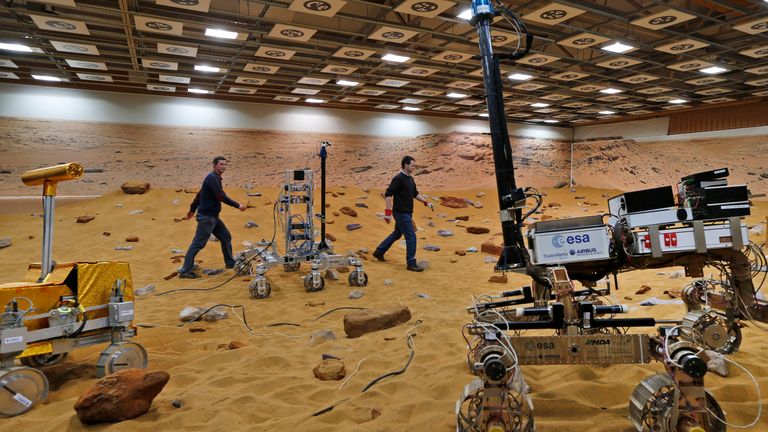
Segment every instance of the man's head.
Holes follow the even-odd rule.
[[[227,164],[227,160],[224,156],[218,156],[213,159],[213,169],[217,174],[221,174],[226,170]]]
[[[404,172],[409,175],[410,175],[414,172],[416,167],[415,160],[413,157],[409,156],[404,156],[402,160],[401,161],[401,167]]]

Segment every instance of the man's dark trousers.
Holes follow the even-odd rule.
[[[393,232],[386,238],[382,242],[376,249],[378,251],[383,254],[399,239],[404,235],[406,242],[406,259],[409,266],[417,264],[415,257],[416,253],[416,247],[417,239],[412,220],[412,213],[407,213],[393,212],[392,215],[395,221],[395,226]]]
[[[215,216],[211,216],[198,213],[196,217],[197,223],[196,233],[189,248],[186,253],[184,263],[179,272],[184,273],[191,271],[194,266],[194,260],[199,251],[204,248],[212,234],[219,240],[221,247],[225,263],[227,267],[233,267],[235,263],[232,252],[231,235],[229,231],[222,220]]]

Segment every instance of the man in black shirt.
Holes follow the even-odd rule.
[[[183,265],[179,270],[179,277],[192,279],[201,277],[194,270],[194,260],[199,251],[203,249],[212,234],[219,240],[221,247],[226,267],[233,268],[235,263],[232,252],[231,235],[224,223],[218,216],[221,210],[221,201],[242,211],[246,211],[246,206],[238,203],[227,196],[223,190],[221,174],[226,170],[227,161],[223,156],[218,156],[213,159],[213,171],[206,176],[201,188],[193,200],[188,213],[183,219],[191,219],[197,211],[197,228],[191,244],[187,251]]]
[[[404,235],[406,242],[406,252],[407,270],[420,272],[424,269],[418,265],[415,257],[417,240],[412,218],[414,198],[434,211],[434,206],[424,197],[419,194],[412,175],[416,167],[414,158],[410,156],[404,156],[401,162],[401,171],[392,180],[385,193],[385,213],[384,220],[389,224],[391,219],[395,219],[394,231],[377,247],[373,254],[379,261],[385,261],[384,255],[394,243]]]

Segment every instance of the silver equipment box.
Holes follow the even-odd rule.
[[[579,218],[563,219],[536,223],[528,235],[533,249],[534,264],[559,264],[606,259],[610,258],[610,236],[608,228],[602,221],[602,216],[590,216]]]

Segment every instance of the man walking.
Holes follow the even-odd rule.
[[[395,221],[394,231],[376,248],[372,255],[380,261],[385,261],[384,255],[394,243],[404,235],[406,242],[406,254],[407,270],[419,272],[424,270],[417,262],[415,257],[417,240],[412,218],[414,198],[434,211],[434,206],[424,197],[419,194],[412,176],[416,167],[414,158],[406,155],[401,161],[401,171],[392,180],[385,193],[385,214],[384,219],[388,224],[393,217]]]
[[[213,159],[213,171],[206,176],[199,191],[191,204],[189,212],[183,219],[191,219],[197,211],[197,228],[191,244],[186,253],[183,266],[179,270],[179,277],[193,279],[201,276],[194,272],[194,260],[199,251],[204,248],[212,234],[219,240],[226,267],[233,268],[235,264],[232,252],[231,235],[224,223],[219,217],[222,202],[242,211],[246,211],[246,206],[238,203],[227,196],[223,189],[221,175],[226,171],[227,161],[223,156],[218,156]]]

